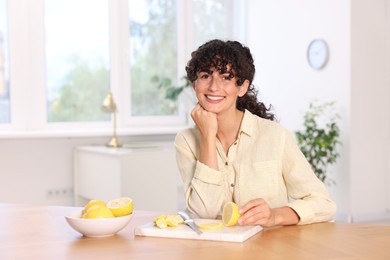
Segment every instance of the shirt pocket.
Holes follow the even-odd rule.
[[[253,199],[262,198],[266,200],[271,206],[278,206],[286,201],[286,188],[283,180],[281,162],[278,160],[273,160],[271,161],[257,162],[250,164],[241,165],[239,181],[240,191],[240,204],[242,205]]]

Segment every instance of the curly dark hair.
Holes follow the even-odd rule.
[[[238,110],[243,111],[246,109],[262,118],[274,121],[276,116],[270,112],[272,106],[270,105],[268,109],[264,103],[257,100],[257,96],[258,92],[252,84],[255,73],[255,68],[254,61],[249,48],[236,41],[224,41],[215,39],[207,42],[199,47],[196,51],[192,52],[191,57],[186,67],[187,79],[192,82],[196,80],[199,72],[206,72],[210,73],[211,69],[215,69],[222,74],[229,73],[229,77],[232,78],[236,77],[237,81],[236,82],[237,86],[241,86],[245,80],[249,80],[249,86],[245,95],[237,98],[236,107]]]

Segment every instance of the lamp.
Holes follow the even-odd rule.
[[[116,129],[116,121],[117,107],[112,95],[111,91],[110,91],[105,98],[102,105],[102,111],[106,112],[107,113],[113,113],[113,136],[111,140],[106,144],[106,146],[111,147],[121,147],[121,144],[118,143]]]

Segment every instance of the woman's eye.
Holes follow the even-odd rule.
[[[207,74],[204,74],[200,75],[200,78],[203,79],[208,79],[209,77],[209,75]]]
[[[228,75],[224,75],[222,76],[222,80],[226,81],[224,80],[229,80],[232,78]]]

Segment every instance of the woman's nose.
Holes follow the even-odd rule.
[[[212,75],[210,80],[209,89],[211,91],[217,91],[219,89],[219,85],[218,78]]]

